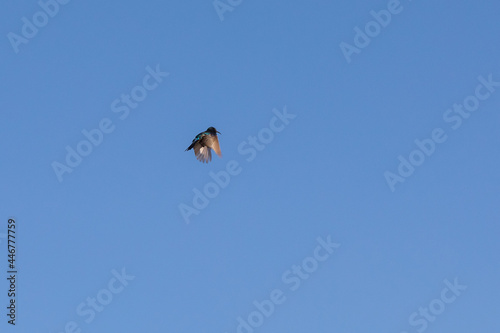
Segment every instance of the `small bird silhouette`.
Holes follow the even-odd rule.
[[[217,133],[222,134],[213,127],[209,127],[206,131],[199,133],[193,140],[190,146],[186,150],[186,151],[190,150],[194,147],[194,152],[196,157],[200,162],[207,163],[212,160],[211,149],[213,149],[218,156],[222,157],[218,140]]]

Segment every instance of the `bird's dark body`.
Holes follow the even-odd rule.
[[[194,138],[191,144],[186,150],[187,151],[192,149],[197,142],[200,142],[200,144],[203,144],[203,137],[207,135],[207,133],[205,132],[201,132]]]

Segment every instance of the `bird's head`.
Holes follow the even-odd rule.
[[[207,130],[207,132],[209,132],[211,134],[216,135],[216,133],[222,134],[213,127],[209,127]]]

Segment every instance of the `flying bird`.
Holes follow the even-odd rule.
[[[199,133],[193,140],[190,146],[186,150],[186,151],[190,150],[194,148],[194,152],[196,157],[200,162],[207,163],[211,161],[212,157],[211,150],[213,150],[220,157],[222,157],[218,140],[217,133],[222,134],[213,127],[209,127],[206,131]]]

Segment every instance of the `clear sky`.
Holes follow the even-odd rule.
[[[500,118],[500,4],[495,1],[271,1],[105,1],[32,0],[4,2],[0,16],[1,89],[0,240],[0,316],[1,332],[180,332],[187,333],[342,332],[498,332],[500,264],[499,260]],[[222,155],[206,165],[197,161],[192,151],[184,152],[196,134],[211,126],[218,129]],[[15,297],[9,297],[7,230],[9,217],[16,221]],[[15,301],[15,327],[7,322],[10,300]]]

